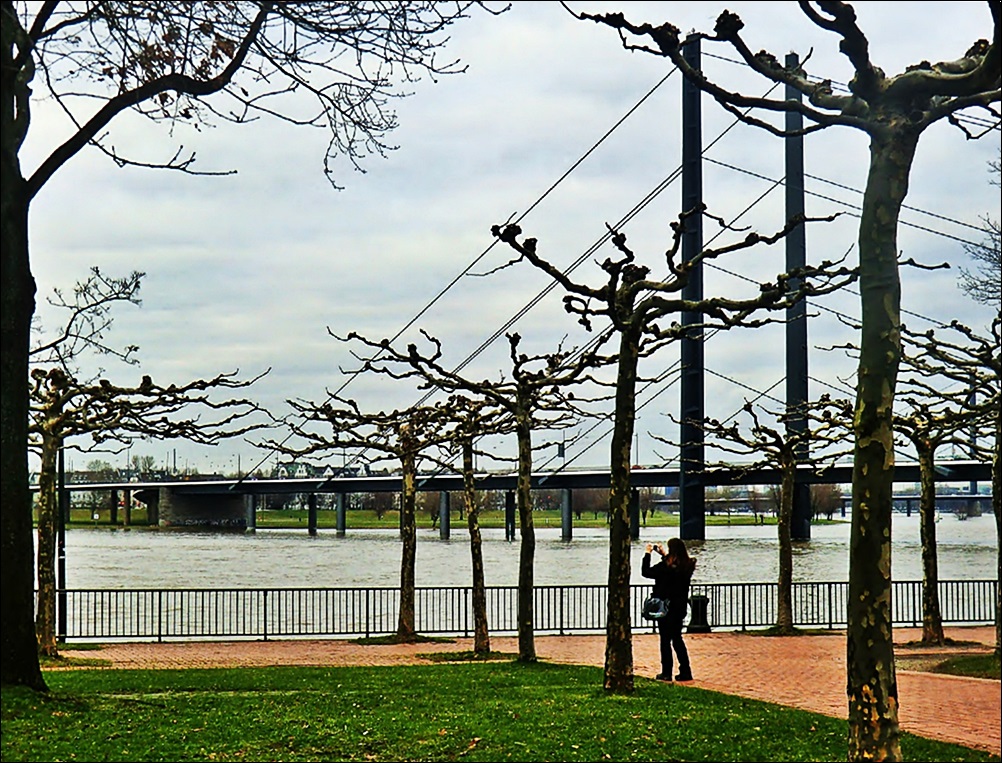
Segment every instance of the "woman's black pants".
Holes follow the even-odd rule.
[[[691,671],[687,649],[682,635],[685,612],[670,611],[666,617],[657,621],[660,640],[660,651],[662,674],[670,678],[672,674],[673,664],[673,650],[678,659],[679,675],[686,677],[691,676]]]

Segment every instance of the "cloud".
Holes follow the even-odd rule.
[[[489,226],[526,213],[523,226],[552,260],[566,266],[584,258],[574,275],[595,280],[595,260],[609,255],[608,245],[592,252],[610,224],[629,217],[624,229],[638,256],[659,267],[680,205],[680,141],[679,75],[669,78],[553,191],[547,191],[671,70],[661,58],[624,50],[612,29],[576,21],[557,3],[518,3],[500,18],[479,14],[454,28],[448,53],[469,64],[466,74],[413,84],[414,95],[395,103],[400,125],[389,138],[400,149],[364,160],[364,174],[337,163],[342,192],[333,190],[320,169],[327,142],[323,133],[270,121],[173,134],[137,118],[112,125],[113,142],[148,159],[168,157],[178,143],[198,152],[200,170],[238,170],[236,175],[211,178],[115,167],[94,150],[79,155],[47,184],[31,209],[32,266],[42,295],[70,287],[94,265],[111,274],[145,270],[143,308],[119,311],[112,338],[141,346],[142,369],[108,369],[126,379],[145,371],[161,381],[180,381],[239,368],[247,375],[274,369],[256,388],[263,404],[281,414],[288,398],[320,399],[349,380],[340,369],[354,366],[349,350],[326,333],[356,330],[374,339],[394,335],[420,314],[402,340],[424,328],[442,339],[450,361],[463,362],[547,287],[547,280],[524,264],[479,279],[463,271],[486,272],[511,258],[506,248],[493,245]],[[973,142],[945,125],[930,130],[920,143],[906,203],[940,217],[905,211],[898,248],[919,261],[963,263],[958,237],[980,238],[968,225],[998,205],[998,194],[988,183],[985,162],[998,155],[998,134]],[[769,190],[784,174],[782,142],[748,126],[732,127],[733,118],[703,97],[704,193],[711,212],[768,233],[783,224],[782,187]],[[940,5],[875,2],[855,6],[876,62],[892,73],[921,60],[954,59],[990,30],[990,16],[981,2],[953,3],[947,25]],[[795,47],[812,72],[844,83],[851,72],[832,39],[819,34],[792,3],[739,2],[726,5],[744,18],[749,46],[782,55]],[[867,137],[849,129],[836,129],[806,138],[808,213],[820,215],[860,203],[867,174]],[[761,391],[783,373],[782,330],[714,338],[706,353],[711,369]],[[985,312],[955,289],[956,271],[904,272],[903,306],[926,319],[984,321]],[[631,19],[709,30],[724,3],[579,3],[574,10],[624,10]],[[588,339],[561,309],[558,290],[512,324],[540,352],[566,337],[571,345]],[[737,255],[721,263],[738,276],[708,271],[707,288],[747,290],[746,279],[772,278],[785,267],[782,246]],[[811,226],[808,235],[810,261],[856,255],[852,210],[835,223]],[[857,296],[828,297],[810,329],[811,345],[844,341],[848,332],[827,309],[858,315]],[[705,69],[759,95],[766,87],[735,64],[731,51],[703,43]],[[39,103],[25,155],[28,166],[66,132],[54,111]],[[413,388],[395,392],[383,382],[354,380],[347,391],[375,405],[405,405],[416,400]],[[707,376],[707,414],[726,417],[750,390]],[[678,411],[673,388],[641,411],[639,453],[653,453],[646,430],[664,427],[664,411]],[[504,332],[469,365],[469,375],[495,379],[508,366]],[[852,373],[851,362],[811,349],[811,374],[832,383]],[[247,463],[262,455],[242,442],[217,448],[219,464],[240,452]],[[583,465],[603,466],[609,448],[594,446]],[[658,359],[656,374],[678,360],[671,350]],[[665,188],[641,209],[641,201],[663,183]],[[178,444],[198,462],[200,449]]]

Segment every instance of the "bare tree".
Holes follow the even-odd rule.
[[[728,44],[749,68],[771,82],[795,89],[807,100],[751,97],[710,79],[685,59],[681,32],[674,24],[631,23],[622,13],[574,15],[616,29],[625,49],[667,58],[692,82],[735,118],[779,136],[808,133],[838,125],[861,130],[870,137],[870,165],[858,231],[862,328],[854,433],[855,444],[847,643],[849,759],[900,760],[900,734],[890,606],[891,574],[890,522],[892,513],[894,460],[892,426],[893,399],[900,351],[900,276],[898,270],[897,225],[920,136],[932,124],[946,119],[970,138],[976,138],[956,116],[967,109],[984,108],[995,121],[1000,117],[996,106],[1001,98],[1000,3],[990,0],[986,39],[978,40],[956,60],[934,63],[923,60],[890,78],[870,60],[868,40],[857,24],[853,7],[846,2],[800,0],[799,6],[809,21],[833,35],[855,72],[847,94],[836,94],[829,79],[810,79],[801,64],[786,67],[769,51],[752,52],[741,35],[745,22],[726,9],[718,16],[713,33],[693,33],[686,39]],[[801,130],[785,131],[760,116],[761,112],[801,114],[810,124]]]
[[[1000,438],[997,421],[1002,399],[1000,392],[1000,343],[997,317],[991,337],[980,336],[959,322],[922,332],[911,331],[902,323],[902,352],[893,422],[897,439],[907,441],[914,448],[919,468],[920,490],[920,536],[923,575],[922,582],[923,643],[941,645],[945,643],[938,589],[938,557],[936,531],[936,451],[948,445],[973,448],[972,459],[985,454],[997,464]],[[992,431],[992,447],[986,450],[978,446],[979,436]],[[859,356],[859,347],[851,342],[834,348]],[[993,509],[1000,502],[993,497]]]
[[[992,507],[996,522],[1000,577],[1002,584],[1002,314],[996,316],[988,330],[982,334],[956,321],[947,326],[916,333],[902,325],[902,337],[907,349],[906,358],[910,372],[910,389],[907,398],[913,410],[923,414],[910,426],[902,428],[918,449],[927,450],[954,439],[962,443],[959,430],[968,428],[985,434],[984,440],[974,437],[972,457],[989,459],[992,465]],[[935,495],[933,462],[931,453],[925,457],[929,474],[922,476],[922,494],[929,518],[922,516],[924,581],[928,573],[925,564],[925,536],[935,540],[935,527],[932,517],[932,503]],[[996,653],[1002,644],[1002,588],[996,585]],[[923,612],[923,640],[927,636]]]
[[[963,247],[973,264],[973,269],[960,268],[959,287],[978,303],[994,306],[998,309],[1002,303],[1002,236],[999,219],[986,215],[982,217],[984,238],[980,243],[965,243]],[[997,159],[989,162],[990,184],[996,187],[1002,186],[1002,160]]]
[[[287,423],[293,433],[306,442],[304,446],[296,447],[269,440],[259,445],[290,455],[313,457],[344,448],[361,449],[361,457],[371,464],[392,459],[399,462],[402,482],[400,501],[402,546],[400,576],[400,595],[396,638],[402,642],[412,642],[418,639],[415,621],[416,501],[419,468],[428,458],[427,451],[451,442],[451,412],[447,404],[421,405],[388,411],[364,412],[355,401],[330,392],[327,400],[319,404],[307,401],[288,400],[298,417],[298,422],[288,418]],[[312,425],[319,423],[330,426],[330,434],[315,432]]]
[[[489,621],[487,609],[486,584],[482,548],[482,539],[479,522],[480,510],[480,497],[477,490],[474,458],[478,451],[475,446],[476,440],[487,435],[509,433],[513,430],[514,419],[504,410],[482,399],[475,399],[464,395],[454,394],[449,397],[449,408],[454,415],[453,443],[460,451],[467,525],[470,541],[472,580],[472,604],[474,619],[474,653],[483,656],[490,653]]]
[[[48,299],[49,304],[59,311],[61,324],[58,333],[52,336],[43,335],[43,328],[37,320],[33,321],[38,337],[29,350],[29,361],[32,365],[59,366],[71,373],[75,372],[79,358],[84,352],[111,357],[133,365],[138,364],[135,355],[139,348],[134,345],[118,347],[107,342],[106,335],[113,323],[112,309],[122,303],[140,306],[139,290],[144,273],[135,271],[124,277],[108,276],[95,266],[91,268],[89,276],[75,284],[72,299],[57,287]]]
[[[578,282],[537,253],[536,238],[518,239],[523,230],[516,224],[492,227],[493,234],[519,254],[510,265],[523,260],[547,274],[565,289],[564,308],[589,331],[597,318],[611,323],[600,336],[613,332],[618,335],[618,351],[604,356],[594,353],[592,365],[615,367],[615,407],[610,462],[610,547],[604,688],[612,692],[632,692],[634,687],[631,612],[631,587],[629,513],[631,456],[640,360],[693,331],[763,326],[772,319],[752,316],[783,310],[805,296],[830,293],[855,280],[854,272],[829,261],[776,277],[775,283],[761,284],[754,296],[736,299],[720,297],[697,300],[686,299],[680,296],[692,270],[701,263],[762,244],[774,244],[806,220],[794,219],[772,237],[750,232],[738,241],[715,248],[707,247],[686,262],[678,261],[687,219],[704,214],[729,230],[729,226],[700,209],[683,211],[672,225],[673,237],[660,268],[666,275],[651,277],[651,268],[637,263],[634,252],[627,246],[625,234],[610,227],[611,240],[617,252],[617,259],[608,258],[599,265],[608,279],[597,288]],[[702,324],[696,327],[662,320],[686,312],[702,316]]]
[[[724,470],[740,472],[772,465],[780,470],[779,505],[777,517],[778,549],[777,616],[775,628],[780,635],[793,635],[796,631],[793,620],[793,554],[792,527],[794,492],[797,466],[811,465],[817,470],[823,470],[847,451],[831,448],[844,439],[845,432],[851,427],[851,405],[846,400],[834,400],[825,394],[818,400],[787,408],[780,413],[749,402],[744,403],[743,412],[751,422],[744,428],[735,422],[726,423],[710,418],[691,423],[710,437],[721,451],[752,460],[736,464],[722,463],[707,465],[710,471]],[[784,426],[793,419],[804,423],[803,429]],[[815,451],[806,458],[802,455],[809,444]],[[664,438],[654,435],[655,439],[666,442]]]
[[[450,27],[480,3],[453,2],[357,3],[247,1],[232,3],[150,0],[73,3],[0,0],[0,225],[2,361],[0,371],[0,551],[5,593],[1,603],[0,681],[45,690],[33,634],[31,512],[27,462],[28,354],[35,295],[28,245],[29,208],[49,179],[86,147],[98,148],[119,165],[165,168],[193,174],[219,174],[195,170],[195,156],[180,146],[163,158],[127,157],[117,152],[107,131],[120,115],[129,111],[170,127],[249,122],[265,115],[293,124],[328,131],[331,140],[323,158],[324,170],[333,179],[333,159],[340,156],[357,169],[363,155],[387,153],[386,135],[397,125],[390,100],[405,94],[398,86],[427,73],[433,76],[463,71],[455,62],[438,60]],[[22,164],[21,149],[31,133],[34,102],[52,98],[72,124],[70,134],[55,145],[41,148],[42,158],[34,168]]]
[[[517,460],[516,501],[519,518],[520,546],[517,605],[518,661],[533,662],[537,659],[534,636],[534,566],[535,536],[531,482],[533,458],[533,430],[561,429],[572,425],[581,412],[565,388],[588,379],[588,371],[594,367],[594,353],[601,343],[586,352],[560,349],[552,353],[534,356],[519,352],[520,334],[507,334],[512,370],[511,379],[475,381],[443,366],[441,342],[423,331],[428,347],[423,351],[414,343],[408,345],[406,352],[398,351],[387,339],[376,343],[352,332],[343,340],[359,342],[379,352],[362,367],[398,378],[418,378],[425,385],[449,394],[468,393],[496,407],[511,417],[517,442]]]
[[[211,379],[161,386],[145,375],[138,385],[129,387],[115,385],[103,379],[93,383],[80,382],[58,366],[47,369],[37,367],[31,373],[29,446],[38,452],[40,458],[37,533],[38,538],[37,571],[39,593],[35,629],[40,653],[48,655],[57,654],[55,634],[55,547],[58,504],[57,487],[57,458],[60,450],[67,447],[89,452],[105,450],[121,451],[137,438],[182,439],[203,444],[215,444],[224,439],[239,436],[266,425],[260,421],[249,421],[248,417],[265,411],[249,399],[214,400],[211,395],[214,391],[246,388],[262,377],[263,373],[249,380],[238,380],[235,373],[219,375]],[[88,434],[93,445],[79,446],[66,440]]]

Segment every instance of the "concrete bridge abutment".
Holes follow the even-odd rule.
[[[202,528],[246,530],[248,526],[248,511],[246,497],[241,493],[223,494],[195,494],[187,492],[180,492],[172,488],[161,488],[159,503],[159,527],[190,528]]]

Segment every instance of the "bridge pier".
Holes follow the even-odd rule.
[[[631,540],[638,540],[640,536],[640,507],[639,490],[636,488],[631,488],[629,503],[629,530]]]
[[[337,493],[335,497],[336,527],[336,537],[344,537],[346,533],[346,493]]]
[[[249,531],[256,531],[256,520],[258,497],[256,494],[247,494],[244,498],[244,504],[246,515],[246,529]]]
[[[159,526],[167,528],[205,528],[246,530],[248,522],[247,511],[243,494],[237,493],[213,494],[198,494],[187,492],[180,492],[173,488],[160,488],[160,517]]]
[[[440,539],[449,540],[451,532],[450,517],[451,503],[449,491],[440,491],[439,496],[439,523]]]
[[[516,497],[514,491],[506,491],[505,496],[505,539],[512,542],[515,538],[516,530]]]
[[[317,523],[318,519],[317,514],[317,497],[316,493],[310,493],[308,496],[308,534],[311,536],[317,536]]]
[[[147,524],[153,526],[159,525],[159,505],[160,491],[155,489],[142,489],[135,492],[135,498],[146,505],[147,517]]]
[[[572,490],[568,488],[564,488],[561,492],[561,528],[562,532],[561,536],[562,540],[572,540],[573,528],[573,494]]]

